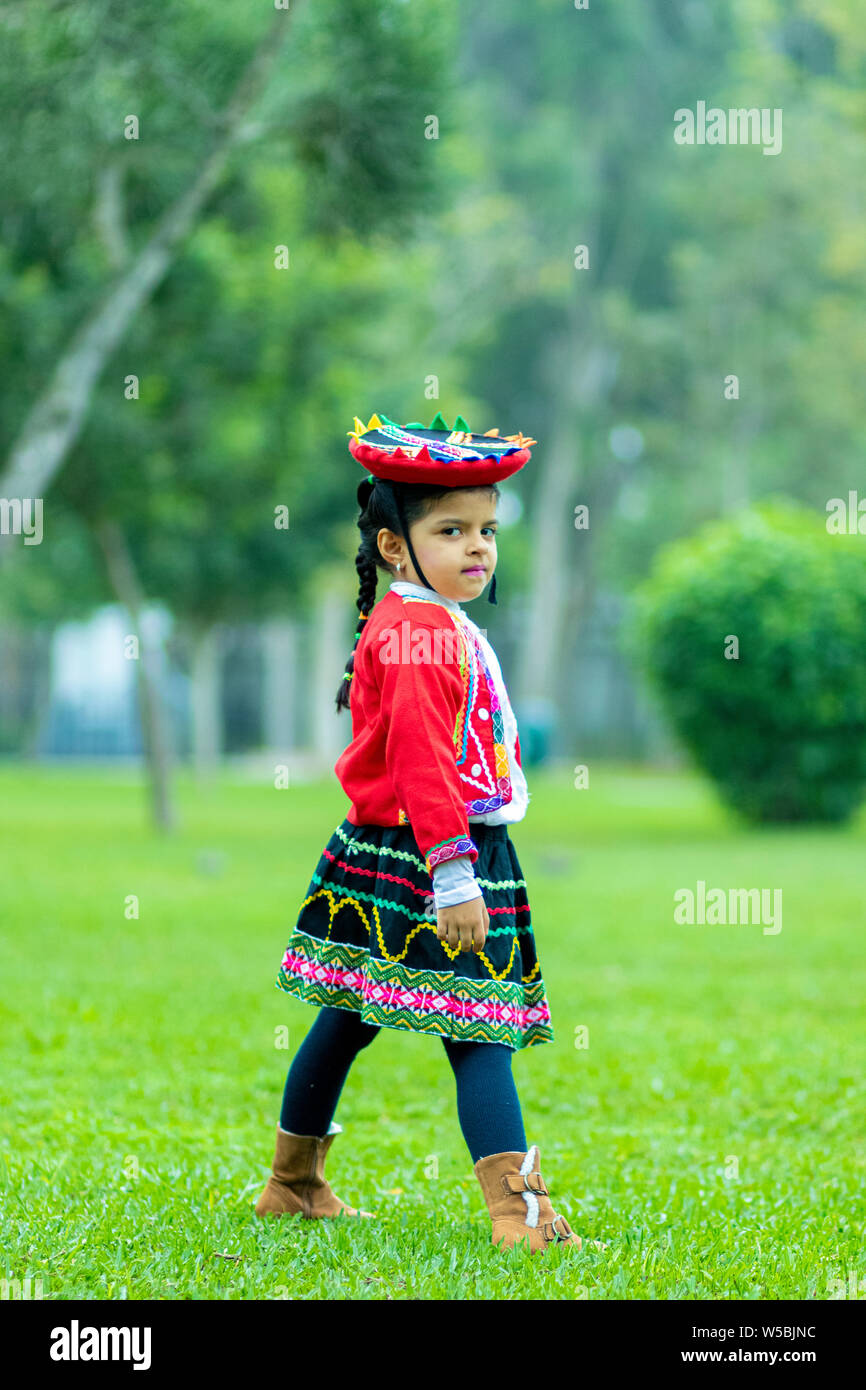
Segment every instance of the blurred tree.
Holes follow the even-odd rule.
[[[828,517],[777,498],[705,526],[693,538],[681,539],[658,551],[651,574],[639,589],[628,640],[634,656],[644,664],[678,733],[699,767],[713,778],[724,801],[755,822],[844,822],[862,802],[866,783],[866,556],[858,533],[828,531]]]
[[[855,0],[823,0],[819,8],[739,0],[721,9],[679,0],[577,11],[552,0],[483,2],[459,16],[449,0],[422,7],[343,0],[327,7],[299,7],[205,206],[104,365],[77,439],[49,497],[50,560],[67,578],[53,587],[34,552],[15,551],[45,602],[54,588],[66,606],[77,600],[75,572],[57,547],[106,519],[121,527],[141,591],[171,605],[206,671],[214,624],[307,603],[323,561],[345,557],[348,595],[354,572],[346,414],[378,408],[407,419],[462,413],[475,428],[523,429],[539,439],[531,467],[514,482],[528,502],[528,524],[502,548],[505,584],[529,585],[521,696],[554,695],[568,717],[567,662],[595,585],[629,588],[665,540],[780,485],[814,504],[853,483],[863,445],[862,382],[864,47]],[[81,324],[124,277],[226,135],[226,114],[248,71],[259,9],[244,1],[228,10],[170,0],[157,15],[102,0],[44,10],[30,3],[0,9],[7,36],[0,101],[5,183],[0,199],[0,288],[7,320],[0,419],[8,438],[21,438],[27,413]],[[721,105],[784,107],[785,145],[777,158],[750,147],[680,147],[673,142],[674,111],[702,96]],[[139,111],[142,139],[121,144],[123,119]],[[725,400],[721,384],[730,372],[740,377],[740,399]],[[574,531],[576,504],[589,504],[590,530]],[[291,249],[291,273],[276,271],[275,247]],[[125,400],[122,383],[136,373],[141,399]],[[291,510],[288,532],[273,526],[278,505]],[[578,245],[589,247],[588,269],[574,268]],[[441,140],[424,139],[430,116],[441,125]]]
[[[129,606],[164,596],[193,635],[194,667],[205,668],[211,626],[220,617],[287,604],[287,587],[306,581],[323,531],[276,528],[277,507],[333,531],[336,478],[322,472],[322,455],[336,435],[345,450],[345,389],[365,374],[352,363],[353,348],[362,349],[365,321],[397,298],[381,265],[436,189],[423,123],[447,74],[448,4],[429,10],[351,0],[292,18],[292,53],[283,50],[286,13],[280,11],[250,59],[247,34],[260,15],[257,4],[237,4],[228,15],[201,4],[167,4],[156,33],[153,15],[95,0],[78,8],[60,7],[49,27],[34,4],[0,16],[8,29],[6,102],[24,123],[5,122],[9,176],[0,213],[4,226],[3,279],[13,309],[8,361],[14,389],[6,398],[4,424],[18,435],[2,485],[10,495],[37,496],[54,477],[46,563],[53,564],[55,537],[79,515],[98,537],[116,595]],[[167,808],[168,740],[159,729],[159,704],[152,692],[142,701],[157,807]],[[215,210],[200,243],[181,251],[207,200]],[[41,568],[43,557],[18,546],[15,556],[31,573]],[[284,290],[277,279],[281,246],[295,272]],[[123,139],[130,110],[141,120],[140,141]],[[58,216],[77,230],[74,239],[55,235]],[[31,405],[34,382],[53,373],[52,382]],[[32,159],[41,170],[38,187],[26,186]],[[288,87],[267,79],[290,71]]]
[[[89,0],[81,6],[55,5],[51,25],[43,24],[43,6],[30,3],[0,14],[8,34],[5,56],[6,150],[13,173],[7,181],[4,217],[20,232],[7,246],[12,270],[43,260],[39,218],[59,216],[57,203],[45,197],[56,181],[77,178],[78,198],[62,200],[77,227],[89,211],[102,256],[90,237],[88,261],[79,242],[68,251],[54,236],[51,267],[62,274],[78,263],[78,314],[68,321],[69,342],[55,348],[52,379],[29,405],[0,481],[7,496],[44,495],[80,431],[96,380],[136,314],[158,285],[240,147],[248,170],[252,144],[265,138],[308,173],[310,223],[332,233],[347,227],[364,236],[388,220],[398,232],[409,223],[409,207],[429,189],[416,160],[418,129],[445,65],[436,61],[442,9],[414,10],[396,1],[344,0],[323,12],[298,5],[277,11],[250,56],[247,52],[248,23],[255,32],[261,6],[245,0],[225,12],[202,3],[165,3],[157,32],[153,15],[112,0]],[[38,198],[21,184],[33,153],[42,157]],[[294,83],[278,90],[273,76],[289,70]]]
[[[460,336],[470,389],[454,404],[473,422],[473,397],[493,407],[490,423],[528,430],[540,440],[531,465],[516,482],[529,502],[529,594],[519,696],[524,702],[552,694],[567,719],[570,660],[579,620],[597,583],[626,588],[645,571],[658,544],[781,484],[810,502],[842,490],[862,455],[863,209],[855,190],[863,182],[864,36],[856,30],[855,5],[839,0],[795,15],[777,0],[713,7],[672,0],[578,11],[549,0],[529,5],[505,2],[468,10],[460,50],[462,110],[454,125],[452,201],[441,334]],[[674,111],[702,97],[721,106],[784,107],[786,139],[776,158],[753,147],[682,147],[673,141]],[[725,375],[741,376],[740,401],[724,399]],[[574,531],[574,507],[589,505],[590,529]],[[588,247],[588,269],[574,269],[575,247]]]

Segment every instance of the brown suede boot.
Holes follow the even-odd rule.
[[[572,1231],[566,1218],[555,1213],[546,1184],[540,1172],[540,1153],[537,1145],[532,1145],[526,1153],[511,1151],[483,1157],[473,1165],[492,1219],[492,1244],[510,1246],[526,1241],[531,1252],[545,1251],[551,1243],[563,1244],[576,1251],[581,1249],[582,1239]],[[607,1248],[606,1242],[590,1241],[591,1246],[600,1249]]]
[[[333,1191],[324,1176],[324,1162],[335,1135],[342,1132],[342,1126],[332,1122],[326,1137],[301,1136],[285,1131],[278,1125],[273,1171],[255,1207],[255,1212],[258,1217],[290,1215],[299,1215],[308,1219],[348,1216],[373,1217],[375,1213],[356,1209],[343,1202]]]

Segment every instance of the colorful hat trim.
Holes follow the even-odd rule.
[[[350,436],[349,451],[375,477],[400,482],[430,482],[455,487],[496,482],[514,474],[526,464],[531,456],[530,447],[538,442],[521,432],[500,438],[498,428],[474,435],[464,418],[458,415],[452,430],[438,411],[429,427],[413,421],[403,427],[382,414],[373,414],[366,426],[356,415],[353,430],[346,432]]]

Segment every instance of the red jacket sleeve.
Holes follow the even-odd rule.
[[[479,852],[470,835],[468,818],[456,762],[455,728],[463,701],[463,679],[460,668],[460,639],[457,633],[408,618],[400,642],[389,648],[384,642],[374,658],[382,699],[382,715],[386,723],[385,761],[396,798],[407,817],[430,874],[436,864],[466,854],[473,863]],[[399,660],[392,647],[399,645]]]

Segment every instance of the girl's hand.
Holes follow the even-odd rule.
[[[437,915],[437,938],[453,949],[459,946],[462,951],[480,951],[485,943],[489,927],[489,916],[482,895],[466,902],[438,910]]]

